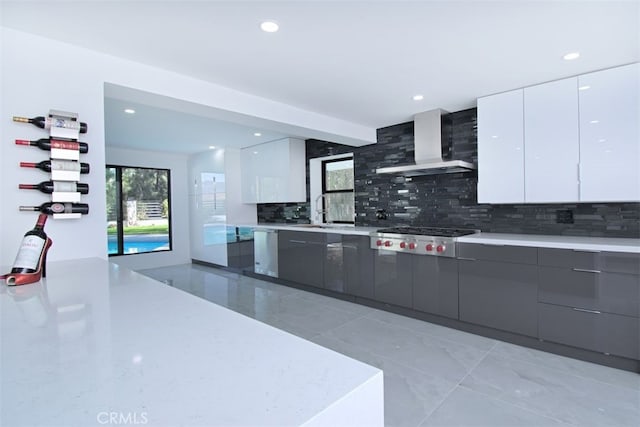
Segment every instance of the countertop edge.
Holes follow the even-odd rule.
[[[476,234],[458,237],[456,242],[463,243],[468,243],[538,247],[547,248],[570,249],[593,251],[640,253],[640,238],[617,238],[603,237],[540,235],[530,234],[495,233],[480,232]],[[250,227],[256,229],[266,229],[322,233],[332,233],[346,235],[357,235],[368,236],[379,229],[379,227],[370,227],[330,226],[321,228],[303,224],[260,223],[258,224],[228,224],[240,227]]]
[[[378,227],[367,227],[337,226],[315,227],[308,224],[283,224],[275,223],[271,224],[267,223],[262,223],[258,224],[228,224],[230,225],[240,227],[250,227],[256,229],[264,229],[283,230],[290,231],[331,233],[347,235],[356,235],[369,236],[371,232],[377,231]]]
[[[472,235],[464,236],[457,239],[458,243],[471,243],[495,245],[529,246],[534,247],[584,250],[635,253],[640,253],[640,239],[572,236],[535,235],[513,234],[489,233],[480,233]]]

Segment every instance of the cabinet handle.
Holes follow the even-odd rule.
[[[602,272],[600,270],[584,269],[577,268],[573,268],[572,270],[578,272],[582,272],[598,274]]]
[[[596,314],[601,314],[601,312],[596,310],[590,310],[588,309],[576,308],[574,306],[573,310],[576,311],[589,313]]]
[[[597,250],[591,250],[577,249],[573,249],[573,252],[593,253],[601,253],[601,251]]]
[[[476,259],[472,258],[461,257],[457,257],[457,259],[462,260],[472,261],[476,261]]]
[[[290,239],[289,242],[294,243],[304,244],[308,243],[306,241],[296,240]]]

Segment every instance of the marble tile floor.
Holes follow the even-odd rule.
[[[385,425],[393,426],[640,426],[640,375],[530,349],[327,297],[252,278],[223,270],[192,264],[138,271],[152,278],[379,368],[384,371],[385,403]]]

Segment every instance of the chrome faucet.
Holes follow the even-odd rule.
[[[323,219],[323,215],[326,215],[328,211],[322,207],[322,201],[326,202],[326,194],[320,194],[315,200],[316,213],[316,217],[317,221],[321,223],[324,222]],[[326,222],[330,223],[330,220]]]

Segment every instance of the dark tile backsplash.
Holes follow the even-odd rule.
[[[356,225],[382,227],[403,225],[420,226],[462,227],[479,229],[486,232],[617,237],[640,237],[640,203],[594,203],[503,205],[478,204],[476,192],[477,182],[477,172],[434,175],[409,178],[388,174],[376,175],[375,168],[412,163],[414,159],[413,137],[413,121],[378,129],[377,144],[361,147],[351,147],[309,139],[306,145],[307,159],[348,152],[354,152]],[[443,157],[477,162],[476,108],[446,115],[443,125]],[[297,204],[276,204],[258,205],[258,222],[308,222],[310,206],[308,202],[302,205],[307,210],[298,218],[293,218]],[[387,220],[378,220],[375,213],[383,209],[387,214]]]

